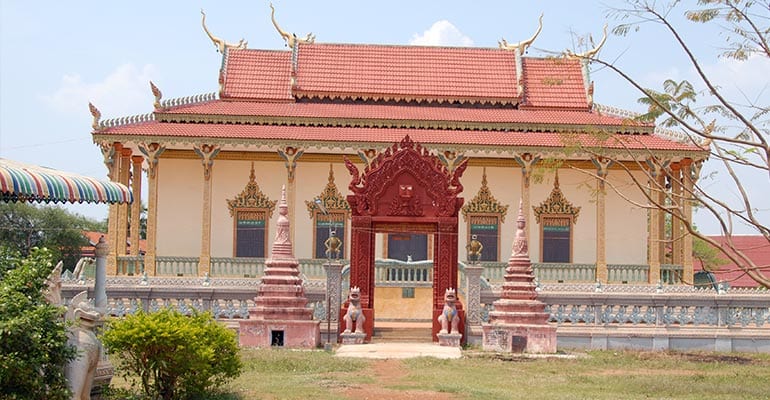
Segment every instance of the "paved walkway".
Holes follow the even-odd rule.
[[[335,351],[335,356],[340,357],[373,358],[371,359],[399,359],[419,357],[432,357],[444,359],[452,359],[461,358],[462,354],[459,347],[446,347],[431,343],[381,343],[354,345],[342,345]]]

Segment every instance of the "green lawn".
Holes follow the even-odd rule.
[[[555,358],[535,359],[468,351],[462,359],[448,360],[425,358],[386,361],[337,358],[323,351],[261,350],[243,349],[244,374],[223,388],[223,394],[212,397],[218,399],[359,399],[366,398],[389,399],[547,399],[770,399],[770,355],[756,355],[725,353],[684,353],[600,351],[576,354],[574,358]],[[125,382],[116,378],[114,386],[124,386]]]

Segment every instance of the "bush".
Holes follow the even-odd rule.
[[[215,321],[210,313],[196,313],[188,317],[174,310],[164,309],[154,313],[139,312],[134,315],[110,321],[102,339],[109,352],[119,355],[118,368],[126,378],[134,380],[138,376],[142,391],[150,398],[175,399],[189,399],[202,397],[214,387],[240,375],[241,365],[235,333]]]
[[[66,327],[62,316],[64,308],[46,303],[43,292],[47,287],[46,279],[51,273],[53,266],[51,253],[45,249],[33,249],[27,258],[21,259],[17,254],[0,245],[0,396],[4,399],[69,399],[70,393],[64,374],[64,367],[75,355],[75,349],[67,344]]]

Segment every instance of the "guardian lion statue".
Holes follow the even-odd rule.
[[[74,323],[68,329],[68,344],[75,347],[79,353],[65,368],[65,375],[72,393],[72,400],[89,400],[92,386],[97,367],[101,356],[102,348],[100,340],[95,336],[94,329],[102,315],[92,307],[87,298],[87,292],[83,291],[73,298],[68,308],[66,318]]]
[[[441,313],[438,318],[438,320],[441,326],[440,334],[459,333],[459,326],[460,318],[455,304],[457,300],[456,290],[453,288],[447,288],[444,296],[445,304]]]
[[[365,317],[360,305],[360,287],[353,287],[350,289],[349,300],[349,305],[346,313],[344,317],[345,325],[345,329],[343,333],[351,333],[351,331],[360,332],[364,332],[364,327]]]

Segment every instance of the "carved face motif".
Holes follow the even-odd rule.
[[[444,300],[448,303],[452,304],[457,301],[456,292],[454,289],[447,289],[445,293]]]
[[[413,197],[413,186],[411,185],[405,185],[401,184],[400,186],[399,184],[399,196],[402,198],[407,199]]]
[[[352,287],[350,290],[349,299],[351,303],[357,304],[360,300],[360,288],[356,287]]]

